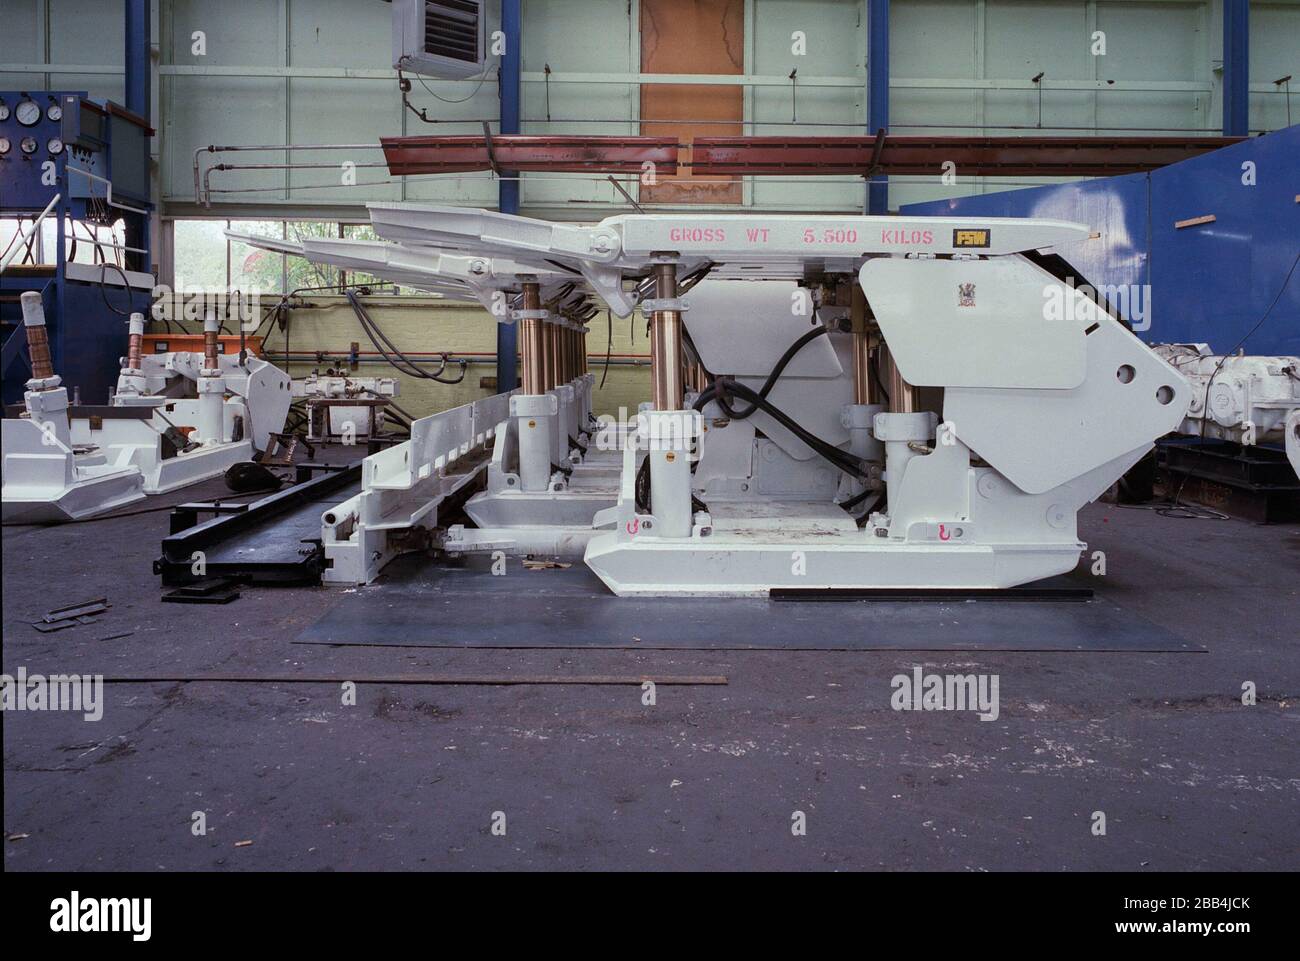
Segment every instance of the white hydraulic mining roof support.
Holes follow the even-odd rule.
[[[298,242],[245,234],[228,230],[224,233],[230,239],[259,248],[303,258],[314,264],[335,266],[347,270],[365,272],[400,285],[459,298],[476,299],[490,312],[499,313],[502,304],[497,294],[518,292],[521,276],[531,276],[541,284],[543,302],[550,301],[574,284],[581,286],[581,276],[546,264],[537,265],[510,259],[406,246],[380,241],[311,238]],[[572,297],[565,297],[565,303],[571,303]]]
[[[1052,220],[757,214],[628,214],[587,225],[557,223],[474,208],[432,205],[379,203],[369,205],[372,224],[382,241],[310,239],[299,244],[227,231],[231,239],[325,264],[365,271],[397,283],[454,296],[472,297],[500,317],[500,292],[517,292],[523,275],[539,280],[544,302],[563,294],[565,304],[576,307],[589,289],[622,318],[637,308],[644,292],[627,288],[627,278],[644,278],[651,266],[669,257],[682,277],[712,265],[716,276],[762,279],[798,279],[810,268],[854,274],[868,258],[887,256],[995,256],[1042,250],[1089,238],[1084,225]]]
[[[640,274],[668,253],[677,260],[679,273],[688,273],[706,264],[726,264],[730,272],[752,268],[754,277],[800,277],[806,265],[839,271],[855,271],[866,257],[890,255],[1004,255],[1049,248],[1089,237],[1084,225],[1051,220],[748,214],[622,214],[591,225],[562,224],[479,209],[431,205],[379,203],[369,205],[372,224],[379,236],[407,247],[436,247],[568,267],[580,271],[595,291],[621,317],[635,309],[637,297],[622,288],[624,272]]]

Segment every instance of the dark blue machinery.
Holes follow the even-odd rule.
[[[57,235],[53,263],[43,263],[38,234],[0,276],[0,365],[4,404],[20,403],[29,370],[20,318],[19,295],[31,289],[42,293],[54,366],[72,395],[85,403],[104,404],[117,376],[117,359],[126,352],[126,315],[133,311],[148,312],[151,296],[149,139],[155,134],[144,118],[116,104],[91,101],[83,91],[0,91],[0,219],[30,223],[58,195],[60,199],[44,224]],[[95,243],[93,225],[109,226],[121,220],[125,237],[117,248]],[[93,251],[92,262],[73,262],[77,249]]]

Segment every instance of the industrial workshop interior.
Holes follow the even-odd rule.
[[[1217,937],[1262,932],[1250,885],[1300,867],[1300,0],[0,0],[0,308],[3,386],[3,865],[39,901],[20,927],[148,939],[148,901],[160,932],[199,923],[174,899],[232,872],[999,872],[993,887],[954,884],[950,897],[1022,898],[1110,936],[1144,922]],[[1123,877],[1075,890],[1025,878],[1045,874]],[[906,879],[895,909],[924,911]],[[1163,876],[1188,872],[1222,874],[1212,886]],[[1000,924],[1032,923],[1003,903]]]

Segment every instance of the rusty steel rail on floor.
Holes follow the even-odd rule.
[[[666,177],[688,172],[693,176],[778,175],[935,175],[950,161],[960,176],[1101,176],[1148,171],[1224,147],[1245,139],[1232,137],[928,137],[887,135],[840,137],[701,137],[483,135],[416,136],[380,138],[391,175],[406,175],[487,171],[640,174],[647,161]]]

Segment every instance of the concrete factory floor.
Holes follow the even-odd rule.
[[[1300,596],[1300,527],[1180,519],[1098,503],[1084,512],[1081,535],[1107,558],[1104,578],[1081,566],[1073,581],[1208,649],[1208,653],[971,653],[715,651],[473,650],[291,645],[339,596],[333,590],[255,588],[225,607],[163,604],[150,566],[168,525],[166,512],[51,528],[6,528],[3,533],[4,670],[122,675],[307,674],[335,677],[422,672],[469,675],[726,675],[728,686],[658,688],[656,706],[642,706],[639,686],[361,686],[355,707],[343,707],[337,684],[110,683],[98,724],[67,713],[4,713],[4,869],[656,869],[1263,870],[1300,868]],[[891,678],[918,664],[935,673],[999,674],[1000,717],[988,723],[966,712],[891,711]],[[114,606],[94,624],[42,635],[29,624],[50,608],[103,595]],[[169,497],[167,503],[215,496],[217,481]],[[1257,686],[1258,704],[1241,705],[1244,681]],[[795,811],[806,816],[806,836],[791,834]],[[194,812],[205,812],[207,834],[192,832]],[[506,834],[493,834],[494,812],[505,813]],[[1098,810],[1105,813],[1105,836],[1091,832]]]

